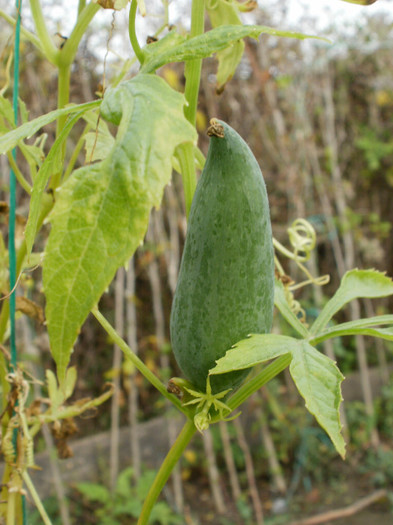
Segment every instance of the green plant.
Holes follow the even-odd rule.
[[[81,104],[69,104],[71,70],[80,41],[101,5],[111,9],[128,6],[128,1],[79,2],[75,24],[68,38],[60,48],[56,47],[49,33],[39,0],[30,0],[35,33],[23,28],[22,35],[56,70],[58,81],[58,102],[56,109],[30,121],[24,104],[20,102],[21,124],[16,123],[17,109],[4,94],[11,83],[8,70],[7,84],[0,94],[0,152],[6,154],[15,176],[30,202],[25,233],[17,247],[12,234],[15,220],[15,187],[11,190],[9,268],[6,264],[4,242],[2,246],[2,277],[10,271],[10,301],[3,302],[0,318],[0,344],[7,343],[10,331],[12,356],[9,360],[6,351],[0,353],[2,451],[6,465],[2,479],[0,517],[8,525],[23,523],[23,494],[27,487],[45,525],[50,524],[50,519],[29,476],[29,468],[34,467],[34,438],[44,424],[59,424],[61,420],[74,417],[104,402],[112,394],[110,389],[96,400],[70,403],[77,377],[77,369],[69,366],[74,344],[82,325],[90,312],[132,363],[159,392],[186,416],[186,422],[153,481],[139,514],[139,525],[149,523],[157,499],[171,472],[196,430],[195,420],[200,429],[227,417],[256,391],[288,366],[307,407],[326,431],[340,454],[345,455],[339,416],[341,374],[333,362],[314,347],[327,338],[361,334],[393,340],[393,316],[385,315],[328,327],[328,322],[346,303],[359,297],[384,297],[393,293],[392,281],[382,274],[371,270],[353,270],[346,273],[338,289],[309,329],[304,310],[294,298],[293,291],[305,283],[294,283],[280,270],[275,287],[275,305],[295,332],[297,338],[274,334],[255,334],[239,343],[230,339],[228,346],[237,343],[209,372],[209,377],[241,371],[257,366],[252,377],[222,401],[225,393],[212,394],[209,381],[195,386],[179,381],[173,385],[182,400],[172,393],[133,352],[98,309],[97,304],[119,267],[125,264],[143,240],[152,207],[160,205],[164,186],[170,182],[173,167],[182,174],[187,215],[190,209],[196,183],[196,168],[203,165],[204,159],[196,144],[197,133],[195,128],[202,59],[217,53],[219,89],[231,78],[242,56],[246,37],[258,38],[262,34],[303,39],[309,36],[258,25],[242,25],[239,12],[255,3],[191,1],[191,27],[188,35],[170,26],[167,17],[157,36],[159,40],[141,47],[134,28],[138,9],[144,14],[145,8],[143,0],[131,0],[129,15],[129,37],[140,72],[125,80],[126,67],[109,88],[105,85],[100,98]],[[47,370],[45,386],[48,402],[38,410],[28,396],[29,384],[15,357],[15,286],[24,291],[21,276],[34,264],[42,265],[47,327],[52,355],[57,366],[57,377]],[[303,265],[315,246],[315,231],[304,221],[298,221],[289,229],[293,253],[275,241],[275,250],[292,259],[306,274],[308,283],[322,283],[310,275]],[[172,62],[185,62],[185,93],[177,92],[157,73],[158,69]],[[76,169],[77,154],[67,155],[67,142],[71,133],[76,134],[76,153],[86,144],[87,158],[85,165]],[[39,130],[56,121],[55,140],[45,157],[46,135]],[[50,222],[51,229],[43,255],[36,241],[44,222]],[[20,20],[20,4],[16,20],[0,10],[0,15],[17,31]],[[205,11],[209,16],[214,29],[204,32]],[[105,489],[96,487],[107,506],[109,499]],[[84,122],[84,130],[78,135],[75,123]],[[41,132],[33,146],[26,139]],[[122,508],[123,515],[131,512],[131,505]],[[132,489],[124,482],[127,498]],[[11,154],[18,147],[20,157]],[[109,124],[117,131],[112,137]]]
[[[390,380],[387,384],[382,387],[381,395],[376,399],[376,416],[380,430],[387,439],[389,439],[391,435],[393,426],[393,382],[391,377]]]
[[[51,497],[44,500],[43,503],[48,514],[51,518],[52,525],[63,525],[58,511],[58,502],[56,497]],[[29,525],[42,525],[42,519],[40,514],[38,510],[34,509],[29,515]]]
[[[90,506],[90,508],[92,503],[94,507],[94,515],[99,525],[120,525],[128,522],[129,518],[138,518],[140,514],[144,500],[153,481],[156,474],[153,470],[145,470],[137,482],[133,482],[134,473],[131,467],[124,470],[119,474],[113,495],[105,485],[87,482],[75,484],[76,488]],[[153,508],[148,523],[159,525],[181,525],[183,522],[182,518],[175,514],[165,502],[158,502]]]
[[[393,452],[390,450],[381,448],[377,450],[369,450],[366,454],[363,462],[359,467],[360,472],[372,475],[372,480],[375,485],[390,487],[393,480]]]
[[[346,411],[351,442],[356,447],[365,447],[369,445],[372,429],[375,428],[375,422],[371,416],[367,414],[363,403],[359,401],[354,401],[347,404]]]

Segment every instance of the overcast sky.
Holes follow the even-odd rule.
[[[379,0],[370,6],[359,6],[338,0],[258,0],[259,6],[266,11],[274,22],[274,26],[284,29],[286,28],[310,34],[319,34],[334,27],[341,31],[354,31],[356,26],[362,25],[365,16],[381,12],[387,17],[393,18],[393,0]],[[54,33],[58,31],[65,36],[69,34],[75,21],[78,0],[42,0],[44,14],[50,12],[49,30]],[[116,29],[110,47],[123,58],[129,57],[131,52],[127,35],[127,9],[116,14]],[[161,1],[150,1],[146,3],[149,16],[144,19],[138,17],[137,30],[142,44],[148,34],[152,32],[151,25],[158,28],[161,24],[159,17]],[[189,23],[188,16],[190,9],[191,0],[172,0],[170,4],[170,22],[187,27]],[[103,40],[103,35],[108,33],[112,18],[112,11],[103,9],[94,19],[94,23],[97,28],[96,35],[96,48],[105,50],[107,42]],[[6,0],[0,0],[0,5],[8,14],[13,14],[14,8],[13,3]],[[24,2],[22,8],[25,26],[31,26],[29,19],[29,7],[28,2]],[[253,23],[252,13],[246,16],[246,23]],[[97,31],[100,26],[104,31]]]

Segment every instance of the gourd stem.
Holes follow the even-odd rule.
[[[136,13],[137,9],[137,0],[132,0],[131,3],[129,15],[129,36],[131,45],[136,56],[141,65],[143,64],[144,60],[144,55],[137,38],[135,26]]]
[[[185,117],[194,127],[196,124],[196,116],[201,74],[202,63],[202,59],[194,59],[186,62],[185,67],[185,77],[186,81],[184,94],[188,104],[184,110]],[[184,187],[186,215],[188,216],[196,186],[196,173],[194,157],[194,148],[192,144],[187,143],[178,147],[178,156],[180,164]],[[204,28],[205,0],[193,0],[191,11],[191,23],[190,38],[203,34]]]
[[[115,344],[117,344],[124,354],[147,380],[165,397],[170,401],[183,413],[188,417],[189,412],[187,408],[183,407],[180,400],[174,395],[169,393],[164,385],[150,370],[136,354],[132,350],[100,312],[97,307],[94,307],[91,312],[107,333]]]
[[[194,59],[186,62],[184,72],[186,81],[185,88],[185,97],[188,103],[184,111],[186,118],[191,124],[195,125],[199,90],[202,64],[202,59]],[[203,34],[204,29],[205,0],[193,0],[191,10],[191,23],[190,36],[191,38]]]
[[[85,7],[86,5],[86,0],[79,0],[78,5],[78,18]]]
[[[196,428],[192,420],[188,419],[182,429],[176,440],[169,451],[157,474],[153,483],[145,500],[137,525],[146,525],[154,505],[169,477],[171,473],[196,431]]]
[[[94,2],[90,2],[78,13],[78,17],[75,25],[69,37],[65,42],[59,53],[58,66],[70,66],[74,60],[81,40],[85,33],[90,23],[94,17],[101,8],[100,5]]]
[[[233,410],[239,406],[255,392],[289,366],[292,358],[290,354],[286,354],[279,357],[255,376],[240,387],[238,391],[234,393],[226,404]]]

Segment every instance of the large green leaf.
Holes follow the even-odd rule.
[[[256,39],[262,34],[301,39],[312,38],[318,38],[326,41],[326,39],[289,31],[284,31],[260,25],[225,25],[213,29],[203,34],[189,39],[180,44],[175,47],[170,47],[161,53],[154,54],[145,61],[141,69],[142,72],[149,73],[168,63],[204,58],[224,49],[241,39],[247,37],[251,37]]]
[[[59,380],[63,381],[73,345],[82,324],[91,309],[111,282],[118,267],[126,263],[142,241],[147,228],[150,209],[160,204],[164,186],[169,182],[171,175],[171,159],[175,148],[181,143],[196,140],[196,131],[185,119],[183,111],[185,100],[183,96],[172,89],[158,76],[141,74],[133,79],[106,93],[101,109],[104,119],[120,124],[113,149],[106,159],[75,171],[57,192],[56,203],[51,216],[52,229],[48,241],[44,260],[43,279],[47,302],[46,315],[52,352],[57,364]]]
[[[55,110],[30,121],[7,133],[0,137],[0,155],[12,149],[17,145],[18,141],[32,136],[40,129],[44,126],[52,122],[61,116],[79,112],[83,112],[98,106],[101,104],[101,99],[83,104],[67,106],[66,108]]]
[[[306,341],[275,334],[257,334],[239,342],[222,358],[217,361],[216,367],[210,370],[210,374],[219,374],[248,368],[285,354],[290,354],[292,358],[289,370],[299,392],[305,400],[305,404],[310,413],[314,415],[318,422],[326,431],[340,455],[344,458],[345,452],[345,443],[341,434],[341,427],[339,413],[339,406],[342,400],[340,387],[343,377],[333,361],[313,347]]]
[[[348,335],[366,335],[374,337],[377,337],[388,340],[393,340],[393,326],[386,328],[377,328],[382,325],[393,325],[393,315],[385,315],[381,316],[377,316],[365,319],[361,319],[340,324],[330,327],[324,330],[310,340],[310,344],[315,345],[329,338],[338,337]]]
[[[391,278],[387,277],[384,273],[371,269],[364,270],[354,269],[345,273],[338,289],[334,295],[326,304],[310,329],[310,333],[314,335],[319,334],[327,325],[330,320],[344,305],[353,300],[359,298],[379,298],[388,296],[393,294],[393,283]]]

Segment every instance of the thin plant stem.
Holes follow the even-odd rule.
[[[128,357],[134,365],[145,378],[166,398],[170,401],[183,413],[188,417],[188,410],[182,406],[181,401],[176,397],[168,392],[165,386],[149,369],[143,362],[131,349],[124,340],[123,340],[112,326],[99,311],[97,307],[94,307],[91,312],[107,333],[111,337],[113,342],[118,345],[126,357]]]
[[[187,119],[191,124],[195,125],[201,74],[202,63],[202,59],[196,59],[185,62],[185,77],[186,81],[185,88],[185,96],[188,103],[184,111]],[[191,23],[190,36],[191,38],[203,34],[204,30],[204,22],[205,0],[193,0],[191,10]]]
[[[41,43],[41,48],[45,55],[47,59],[51,62],[56,65],[58,64],[59,54],[59,50],[55,46],[52,40],[48,31],[42,11],[41,6],[40,0],[30,0],[30,7],[32,14],[37,34]]]
[[[63,176],[63,180],[66,180],[69,176],[73,170],[76,163],[79,155],[84,145],[85,141],[85,137],[87,133],[91,130],[91,128],[89,124],[87,124],[83,132],[79,138],[77,143],[74,148],[66,169]]]
[[[100,5],[93,2],[91,2],[83,8],[79,15],[76,23],[70,35],[61,50],[59,58],[59,65],[62,66],[71,65],[74,60],[79,44],[87,29],[90,23],[96,14],[101,9]]]
[[[173,469],[179,460],[196,431],[196,428],[192,420],[188,419],[187,420],[176,440],[169,451],[159,470],[153,483],[145,500],[137,525],[147,525],[151,511],[168,479]]]
[[[58,75],[58,91],[57,106],[59,110],[64,107],[69,103],[70,83],[70,65],[59,66]],[[59,136],[65,124],[67,117],[66,115],[63,115],[58,118],[57,122],[56,137]],[[65,153],[65,143],[63,146],[63,158]]]
[[[40,514],[43,521],[45,525],[52,525],[51,521],[45,510],[45,509],[41,501],[32,481],[26,470],[22,474],[23,480],[30,493],[36,507]]]
[[[21,36],[25,39],[33,44],[40,52],[46,56],[45,49],[40,40],[37,36],[32,33],[22,26],[21,29]],[[16,20],[1,9],[0,10],[0,17],[4,19],[10,26],[15,27],[16,25]]]
[[[144,54],[139,44],[136,33],[135,24],[136,15],[137,7],[137,0],[132,0],[131,2],[129,16],[129,36],[131,45],[137,58],[141,65],[144,63]]]
[[[79,0],[78,5],[78,18],[85,7],[86,5],[86,0]]]
[[[185,108],[184,112],[185,116],[190,123],[195,126],[196,122],[196,116],[201,74],[202,63],[202,59],[196,59],[185,62],[185,77],[186,81],[184,94],[188,104]],[[187,143],[178,147],[178,156],[181,168],[185,197],[185,205],[187,218],[189,213],[193,196],[196,188],[196,173],[194,155],[194,145]],[[204,30],[204,22],[205,0],[193,0],[191,11],[191,24],[190,37],[194,37],[203,34]]]
[[[17,164],[11,152],[7,152],[7,158],[11,168],[13,171],[15,175],[17,180],[23,189],[30,195],[31,195],[32,188],[28,182],[24,177]]]

